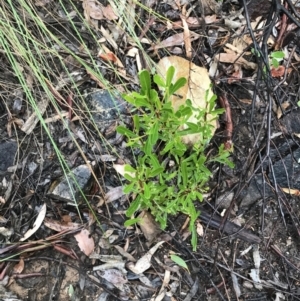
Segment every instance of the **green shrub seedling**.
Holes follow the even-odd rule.
[[[129,182],[124,188],[125,194],[133,193],[136,197],[127,210],[126,214],[130,219],[125,222],[126,226],[136,223],[137,219],[132,217],[138,210],[149,210],[164,230],[167,225],[167,216],[179,213],[187,214],[190,218],[189,229],[192,235],[191,244],[196,251],[197,241],[197,235],[195,227],[195,222],[200,213],[195,206],[195,201],[203,201],[203,195],[207,190],[207,183],[212,174],[207,165],[212,162],[218,162],[233,167],[233,163],[229,159],[230,152],[225,150],[223,145],[220,146],[217,155],[210,158],[206,156],[205,150],[214,133],[214,128],[210,120],[206,120],[206,115],[213,119],[217,119],[219,115],[223,113],[223,109],[215,109],[216,95],[206,100],[207,106],[203,108],[194,108],[190,99],[175,112],[169,99],[176,91],[186,84],[186,78],[180,78],[174,84],[172,81],[175,69],[172,65],[167,72],[166,79],[161,78],[158,74],[154,75],[153,82],[164,90],[163,95],[160,97],[156,89],[152,88],[151,76],[147,70],[140,71],[139,76],[141,89],[139,93],[133,92],[124,96],[125,100],[136,108],[138,113],[133,116],[133,129],[122,126],[117,127],[117,131],[127,137],[127,145],[140,151],[140,155],[136,156],[136,167],[125,165],[125,177]],[[182,141],[182,136],[197,133],[201,137],[200,141],[192,146],[185,145]],[[191,116],[196,114],[198,123],[189,122]]]

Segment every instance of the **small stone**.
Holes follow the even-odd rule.
[[[98,89],[94,89],[92,92],[88,93],[85,99],[86,103],[88,107],[91,112],[93,119],[96,123],[101,125],[105,124],[109,121],[119,120],[121,114],[126,112],[126,104],[124,100],[119,96],[115,94],[111,91]],[[111,124],[109,123],[106,125],[108,126]]]
[[[71,170],[69,174],[60,178],[59,180],[52,184],[48,192],[48,196],[60,200],[69,202],[74,205],[77,204],[80,199],[82,199],[81,191],[86,191],[88,188],[91,176],[91,168],[86,165],[81,165]]]
[[[8,168],[12,166],[14,162],[14,160],[17,150],[17,143],[14,141],[4,141],[0,142],[0,175],[2,175],[6,173]]]

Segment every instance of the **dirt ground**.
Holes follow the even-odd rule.
[[[51,138],[39,121],[29,135],[25,133],[18,122],[27,122],[32,112],[21,85],[13,74],[5,52],[0,51],[0,204],[0,300],[60,301],[75,300],[89,301],[132,300],[167,301],[212,300],[300,300],[300,158],[299,143],[300,131],[299,104],[300,94],[298,27],[299,9],[296,1],[244,1],[199,1],[177,4],[173,1],[146,1],[152,10],[171,20],[173,27],[154,18],[145,10],[136,8],[136,17],[141,26],[135,28],[138,35],[160,43],[175,34],[183,32],[182,13],[190,9],[188,28],[201,37],[190,42],[194,54],[189,60],[209,70],[218,104],[226,110],[220,118],[215,136],[208,147],[208,153],[214,152],[222,142],[234,147],[230,157],[236,166],[232,169],[218,164],[210,165],[213,173],[205,200],[196,204],[201,213],[197,222],[198,244],[196,251],[192,251],[186,215],[170,216],[166,230],[160,230],[150,214],[143,212],[146,223],[124,228],[125,214],[130,198],[122,193],[122,186],[127,182],[115,171],[114,164],[132,160],[132,153],[125,148],[124,138],[115,132],[118,124],[131,122],[130,109],[119,95],[109,96],[86,71],[74,64],[72,72],[82,74],[76,89],[67,84],[59,91],[66,99],[73,90],[73,108],[77,118],[68,121],[68,127],[59,119],[54,119],[58,109],[49,103],[42,117],[52,119],[47,123]],[[31,1],[47,26],[68,44],[74,44],[78,33],[68,22],[57,15],[61,4],[51,0],[37,6],[37,1]],[[56,184],[63,182],[64,169],[53,145],[58,147],[69,169],[78,175],[86,198],[76,194],[77,204],[67,201],[65,186],[55,191]],[[125,55],[131,44],[119,37],[119,52],[106,43],[123,64],[127,88],[139,90],[135,78],[138,69],[136,59]],[[98,69],[114,87],[123,86],[118,76],[97,57],[97,46],[90,34],[77,23],[77,28],[98,63]],[[156,63],[162,57],[171,54],[187,58],[186,43],[173,43],[160,47],[142,43],[146,51]],[[281,69],[272,65],[269,71],[264,65],[275,51],[282,51],[286,55],[280,62]],[[58,63],[45,56],[53,64],[53,87],[67,76]],[[101,25],[108,30],[111,22],[104,17],[91,30],[99,39],[105,35],[99,29]],[[84,15],[84,1],[64,1],[65,8],[69,10],[71,2],[78,8],[77,14]],[[36,85],[36,100],[43,100],[45,95]],[[188,267],[171,260],[173,254],[179,256]],[[86,103],[92,107],[94,123],[86,112]],[[112,98],[118,103],[118,110],[111,108]],[[101,103],[105,110],[99,110],[93,101]],[[87,160],[92,167],[93,175],[86,167]],[[61,55],[65,60],[67,56],[62,50]],[[109,0],[101,4],[107,7]]]

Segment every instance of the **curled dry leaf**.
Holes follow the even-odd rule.
[[[48,219],[50,218],[45,218],[44,223],[45,226],[55,231],[59,232],[63,231],[70,230],[70,231],[79,229],[81,226],[80,224],[66,221],[65,222],[61,222],[56,220]]]
[[[118,72],[119,72],[124,76],[126,76],[126,71],[123,64],[122,63],[119,58],[104,45],[102,45],[100,50],[98,56],[105,61],[108,62],[114,63],[118,68]]]
[[[273,77],[282,77],[284,75],[285,71],[285,67],[281,65],[282,66],[278,66],[276,69],[275,67],[271,67],[271,70],[270,70],[272,78]]]
[[[23,272],[24,268],[25,264],[24,266],[24,261],[22,257],[19,262],[13,267],[13,273],[19,274]]]
[[[45,202],[40,209],[37,217],[35,222],[33,226],[33,228],[29,229],[20,240],[20,241],[24,241],[33,235],[40,227],[43,222],[46,215],[47,208]]]
[[[111,283],[121,290],[123,289],[123,285],[128,282],[128,281],[125,275],[123,275],[121,271],[117,269],[108,269],[97,274],[99,275],[107,281]]]
[[[108,20],[114,20],[118,18],[118,17],[115,13],[110,5],[104,6],[98,1],[96,0],[83,0],[83,4],[82,4],[84,11],[84,12],[86,19],[90,19],[88,18],[90,17],[97,20],[107,19]]]
[[[155,50],[163,48],[166,48],[179,45],[184,45],[185,41],[185,37],[184,33],[179,33],[169,37],[161,42],[155,45],[150,47],[148,50]],[[196,40],[200,38],[200,35],[192,31],[190,31],[189,34],[190,40],[191,42]]]
[[[161,241],[154,246],[142,257],[135,263],[137,264],[131,263],[129,263],[128,266],[129,269],[136,274],[140,274],[142,273],[151,267],[151,258],[152,256],[156,251],[164,242],[165,241]]]
[[[282,188],[281,188],[283,192],[284,192],[291,195],[300,196],[300,190],[296,189]]]
[[[88,230],[86,229],[84,229],[75,235],[74,236],[76,240],[81,251],[87,256],[89,256],[93,251],[95,247],[94,241],[92,237],[90,237],[90,234]]]
[[[164,78],[166,77],[166,72],[170,66],[174,66],[175,72],[173,82],[177,81],[179,78],[183,77],[187,79],[186,85],[179,89],[176,94],[171,97],[171,101],[174,108],[176,110],[185,103],[186,99],[190,99],[194,107],[199,108],[206,108],[207,103],[206,97],[206,93],[208,90],[208,100],[214,95],[211,89],[211,81],[209,77],[208,72],[206,68],[200,67],[183,58],[176,56],[171,56],[169,57],[165,57],[159,61],[157,68],[160,75]],[[193,144],[197,142],[201,139],[200,135],[196,134],[190,134],[182,137],[182,141],[187,144]],[[192,122],[197,123],[196,114],[191,117],[189,121]],[[216,121],[214,119],[211,123],[216,130]],[[210,116],[207,116],[207,120],[210,120]]]
[[[158,224],[150,213],[146,211],[144,211],[137,217],[141,220],[138,223],[147,241],[151,243],[156,237],[157,239],[158,234],[161,233],[161,230]]]
[[[202,224],[201,225],[200,221],[197,221],[197,226],[196,230],[198,235],[202,237],[203,237],[204,231]]]
[[[280,119],[282,117],[283,111],[284,111],[290,106],[290,102],[288,101],[284,101],[281,105],[277,107],[277,119]]]
[[[216,55],[216,59],[220,62],[225,63],[231,63],[241,64],[244,68],[249,69],[253,69],[254,71],[257,67],[257,64],[248,61],[242,57],[238,54],[231,52],[233,53],[221,53]]]

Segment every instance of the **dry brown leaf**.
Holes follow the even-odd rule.
[[[40,227],[43,222],[46,215],[47,208],[45,203],[44,203],[39,210],[39,212],[36,219],[34,224],[33,227],[28,230],[20,240],[20,241],[24,241],[33,235]]]
[[[84,14],[87,20],[89,20],[89,16],[90,17],[97,20],[107,19],[108,20],[114,20],[118,18],[118,17],[115,13],[110,5],[104,6],[98,1],[96,0],[83,0],[83,4],[82,5],[84,10]]]
[[[277,109],[277,119],[280,119],[281,118],[283,113],[282,110],[284,111],[290,106],[290,102],[289,101],[285,101],[280,105],[282,106],[278,106]]]
[[[252,104],[252,100],[250,99],[239,99],[239,101],[243,103],[248,105]]]
[[[101,272],[100,276],[110,283],[111,283],[115,286],[121,290],[123,290],[123,285],[128,282],[127,278],[126,277],[120,270],[116,269],[108,269]]]
[[[92,237],[90,237],[90,234],[88,230],[87,229],[83,229],[83,230],[76,234],[74,236],[76,240],[81,251],[87,256],[89,256],[93,251],[95,247],[94,241]]]
[[[115,13],[113,9],[109,3],[107,6],[102,6],[102,9],[103,15],[106,19],[112,21],[110,20],[114,20],[118,19],[118,17]]]
[[[18,126],[20,128],[24,125],[24,121],[22,119],[16,118],[15,119],[14,117],[10,119],[7,124],[7,132],[9,137],[13,136],[12,135],[12,125],[14,124]]]
[[[145,237],[148,242],[152,242],[157,236],[160,232],[161,234],[161,230],[158,224],[150,213],[146,211],[144,211],[140,213],[138,217],[140,220],[138,223]]]
[[[134,264],[132,262],[128,264],[128,268],[133,272],[136,274],[140,274],[142,273],[151,267],[151,259],[153,255],[156,251],[164,242],[165,241],[160,241],[162,242],[159,242],[154,246],[142,257]]]
[[[204,231],[202,224],[201,225],[200,221],[197,221],[197,225],[196,229],[197,233],[200,237],[203,237]]]
[[[104,45],[102,45],[100,50],[98,54],[99,57],[106,61],[112,62],[113,63],[118,67],[118,71],[121,75],[126,76],[126,72],[125,68],[123,64],[117,56],[112,52]]]
[[[217,22],[219,22],[219,19],[217,19],[217,15],[213,14],[215,15],[208,15],[204,17],[206,26],[207,24],[211,24]]]
[[[234,70],[235,70],[231,75],[231,76],[228,80],[228,84],[231,84],[235,82],[240,80],[243,76],[243,72],[241,67],[242,66],[238,64],[234,64]]]
[[[282,77],[284,75],[285,71],[285,67],[283,66],[279,66],[276,68],[272,66],[270,72],[271,72],[271,76],[274,77]]]
[[[44,98],[36,104],[37,106],[36,110],[32,113],[30,117],[29,117],[21,128],[21,130],[25,132],[26,134],[30,134],[33,130],[37,124],[39,120],[39,118],[37,115],[37,111],[41,117],[42,116],[46,110],[50,101],[50,99],[45,97],[46,98]]]
[[[44,223],[44,225],[50,229],[54,230],[55,231],[59,232],[67,230],[76,230],[80,228],[81,226],[80,224],[71,222],[61,222],[56,220],[48,219],[50,218],[45,218]]]
[[[225,63],[232,63],[241,64],[244,68],[249,69],[253,69],[254,71],[257,67],[257,64],[253,63],[254,62],[249,62],[238,54],[231,52],[233,53],[221,53],[216,55],[216,59],[220,62]]]
[[[20,258],[20,260],[13,268],[13,273],[18,274],[22,273],[24,269],[24,262],[23,258]]]
[[[100,58],[107,62],[111,62],[115,63],[117,60],[116,56],[111,52],[110,53],[106,53],[100,54],[99,55]]]
[[[300,190],[296,189],[282,188],[281,188],[283,192],[284,192],[291,195],[299,196],[300,194]]]
[[[54,0],[38,0],[40,1],[35,1],[35,6],[42,7],[49,3],[50,3]]]
[[[155,50],[163,48],[166,48],[179,45],[183,45],[185,41],[184,33],[179,33],[169,37],[161,42],[155,45],[150,47],[148,50]],[[192,31],[190,31],[190,40],[193,41],[199,39],[200,35]]]
[[[109,203],[114,201],[120,198],[124,195],[123,188],[123,186],[117,186],[119,187],[115,187],[111,189],[106,193],[105,197],[106,203]]]
[[[169,56],[171,57],[166,57],[160,60],[157,66],[158,73],[164,78],[169,67],[174,65],[175,71],[173,82],[174,82],[180,78],[183,77],[187,79],[187,84],[176,92],[176,95],[171,96],[171,101],[174,108],[176,110],[185,103],[186,99],[190,99],[194,107],[199,108],[205,108],[207,104],[205,99],[206,91],[209,91],[208,95],[208,99],[212,98],[213,93],[211,89],[211,81],[209,77],[207,69],[198,66],[183,58],[176,56]],[[200,135],[196,134],[188,135],[182,137],[182,141],[187,144],[193,144],[200,140]],[[189,122],[197,122],[195,115],[190,118]],[[210,122],[216,130],[216,120]],[[207,116],[209,121],[210,116]]]

